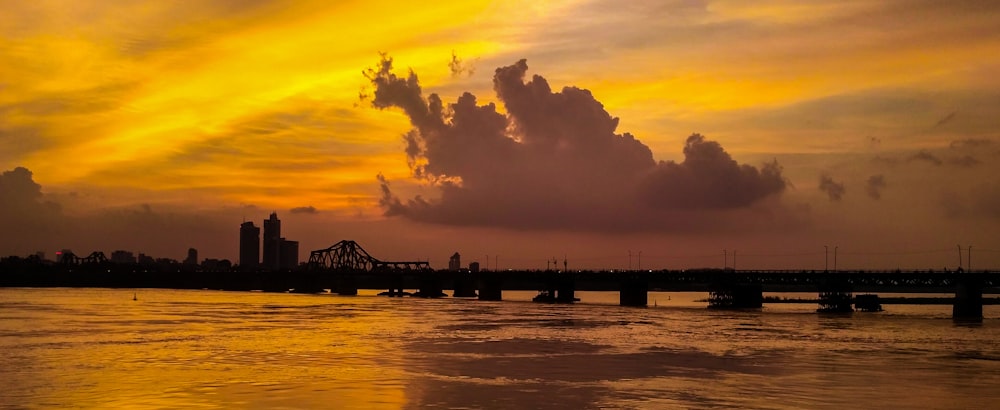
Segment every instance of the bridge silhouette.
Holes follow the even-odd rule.
[[[737,270],[729,269],[562,271],[555,270],[453,271],[433,270],[427,262],[388,262],[373,257],[356,242],[347,240],[311,253],[306,271],[309,278],[298,291],[326,291],[346,295],[357,294],[358,289],[389,289],[384,294],[391,296],[405,296],[404,289],[417,289],[413,296],[445,297],[444,289],[452,289],[455,297],[476,297],[482,300],[503,300],[503,290],[538,290],[537,302],[570,303],[579,300],[574,293],[578,290],[619,292],[621,306],[647,306],[649,291],[708,292],[710,307],[729,308],[760,308],[764,302],[763,292],[814,292],[818,294],[819,311],[832,312],[853,311],[855,307],[861,310],[882,310],[877,295],[870,294],[854,296],[854,292],[878,293],[955,293],[952,315],[956,318],[982,318],[983,292],[996,293],[1000,290],[1000,271],[871,270]]]
[[[424,271],[431,270],[429,262],[394,262],[382,261],[373,257],[356,242],[352,240],[343,240],[325,249],[315,250],[311,252],[308,263],[309,269],[324,269],[334,271],[386,272],[391,271]]]
[[[727,308],[760,308],[764,302],[762,292],[817,292],[821,311],[832,312],[853,311],[852,304],[860,310],[879,310],[878,296],[872,295],[853,296],[853,292],[914,293],[954,293],[953,314],[954,318],[982,318],[982,293],[997,293],[1000,289],[1000,271],[871,270],[735,270],[731,269],[566,271],[549,270],[461,271],[433,270],[427,262],[392,262],[380,260],[372,256],[355,241],[345,240],[325,249],[312,251],[306,270],[308,278],[298,290],[307,292],[328,289],[334,293],[348,295],[357,294],[358,289],[389,289],[383,294],[402,297],[405,289],[418,289],[414,296],[445,297],[444,289],[453,290],[456,297],[477,297],[482,300],[502,300],[502,290],[538,290],[540,295],[534,299],[541,302],[570,303],[579,300],[575,295],[576,290],[619,291],[621,306],[647,306],[649,291],[689,291],[710,292],[710,307]]]
[[[820,311],[831,312],[880,309],[880,300],[876,293],[952,293],[953,316],[957,319],[982,319],[983,293],[1000,294],[1000,272],[991,270],[970,271],[924,270],[753,270],[713,269],[663,270],[506,270],[502,271],[434,270],[427,261],[387,261],[374,257],[355,241],[345,240],[324,249],[312,251],[308,262],[293,270],[263,270],[245,271],[237,269],[203,270],[194,265],[172,264],[119,264],[111,262],[99,251],[82,258],[66,252],[57,264],[47,264],[37,257],[20,260],[0,259],[0,286],[42,286],[257,290],[281,292],[357,294],[359,289],[385,290],[382,294],[396,296],[443,297],[446,290],[452,290],[452,296],[496,301],[503,300],[503,291],[518,290],[538,291],[535,301],[555,303],[577,302],[576,291],[618,291],[622,306],[647,306],[649,291],[709,292],[709,308],[759,308],[766,302],[763,292],[816,292]]]

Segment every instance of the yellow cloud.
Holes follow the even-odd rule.
[[[227,200],[279,205],[310,203],[343,207],[344,199],[372,194],[364,188],[379,171],[394,181],[408,176],[400,135],[410,127],[399,113],[374,111],[358,100],[362,69],[376,62],[380,51],[391,53],[399,67],[413,67],[426,90],[446,89],[450,94],[474,81],[481,102],[491,101],[489,78],[495,64],[509,64],[523,57],[556,87],[574,85],[590,89],[612,115],[622,116],[622,131],[630,131],[654,148],[659,159],[677,154],[679,141],[692,131],[739,134],[718,118],[746,110],[782,107],[831,96],[889,87],[924,89],[976,88],[984,79],[965,74],[972,68],[1000,64],[993,52],[1000,44],[996,36],[968,34],[992,25],[991,17],[968,14],[943,16],[922,26],[877,25],[881,6],[863,2],[826,5],[777,0],[749,6],[739,1],[712,1],[704,8],[677,10],[634,4],[593,8],[593,2],[392,2],[264,1],[237,7],[222,2],[170,3],[43,0],[6,5],[0,15],[0,144],[5,130],[39,130],[29,151],[0,155],[0,166],[27,165],[46,187],[140,188],[163,192],[192,189]],[[792,137],[795,128],[767,134],[750,130],[731,149],[761,151],[777,145],[793,151],[821,149]],[[482,64],[472,79],[453,79],[446,66],[453,50]]]

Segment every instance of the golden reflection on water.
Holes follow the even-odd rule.
[[[28,290],[25,299],[32,299],[32,292],[45,297],[45,305],[72,306],[75,311],[69,319],[57,322],[46,320],[46,316],[62,312],[41,310],[4,322],[4,331],[25,335],[17,342],[38,373],[32,374],[31,391],[41,396],[33,402],[85,408],[282,408],[400,408],[405,402],[406,375],[388,353],[401,350],[395,340],[370,336],[385,329],[405,327],[400,318],[387,314],[361,316],[338,313],[338,305],[348,299],[311,297],[303,295],[210,292],[200,293],[165,290],[138,290],[139,301],[132,301],[132,291],[63,289],[59,292]]]
[[[974,407],[1000,398],[995,386],[1000,384],[1000,310],[988,305],[982,325],[968,327],[953,325],[945,308],[889,306],[887,313],[821,317],[811,305],[767,305],[762,312],[722,312],[704,309],[703,295],[651,293],[649,309],[617,307],[616,294],[579,292],[585,303],[570,306],[530,304],[531,292],[505,292],[506,302],[385,298],[366,295],[354,297],[209,291],[78,289],[0,289],[0,388],[0,408],[385,408],[714,408],[805,408],[870,407],[871,402],[907,408]]]

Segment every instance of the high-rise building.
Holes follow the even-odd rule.
[[[255,226],[252,222],[243,222],[240,227],[240,247],[239,260],[240,268],[245,271],[257,269],[260,263],[260,228]]]
[[[281,250],[280,246],[281,236],[281,222],[278,218],[276,212],[272,212],[267,220],[263,221],[263,265],[265,268],[275,270],[280,268],[280,262]]]
[[[280,257],[279,268],[283,270],[288,269],[295,269],[298,264],[298,253],[299,245],[298,241],[288,241],[281,237],[280,242]]]
[[[452,271],[459,271],[461,268],[461,259],[460,254],[457,252],[451,256],[449,262],[449,270]]]

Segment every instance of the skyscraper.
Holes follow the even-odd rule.
[[[272,212],[267,220],[263,221],[263,265],[265,269],[277,270],[281,268],[280,262],[281,256],[281,223],[277,216],[276,212]]]
[[[241,269],[245,271],[258,269],[260,261],[260,228],[255,226],[252,222],[243,222],[240,227],[240,258],[239,262]]]
[[[280,252],[279,268],[283,270],[291,270],[296,268],[298,264],[298,255],[299,245],[298,241],[291,241],[281,238],[279,242]]]

